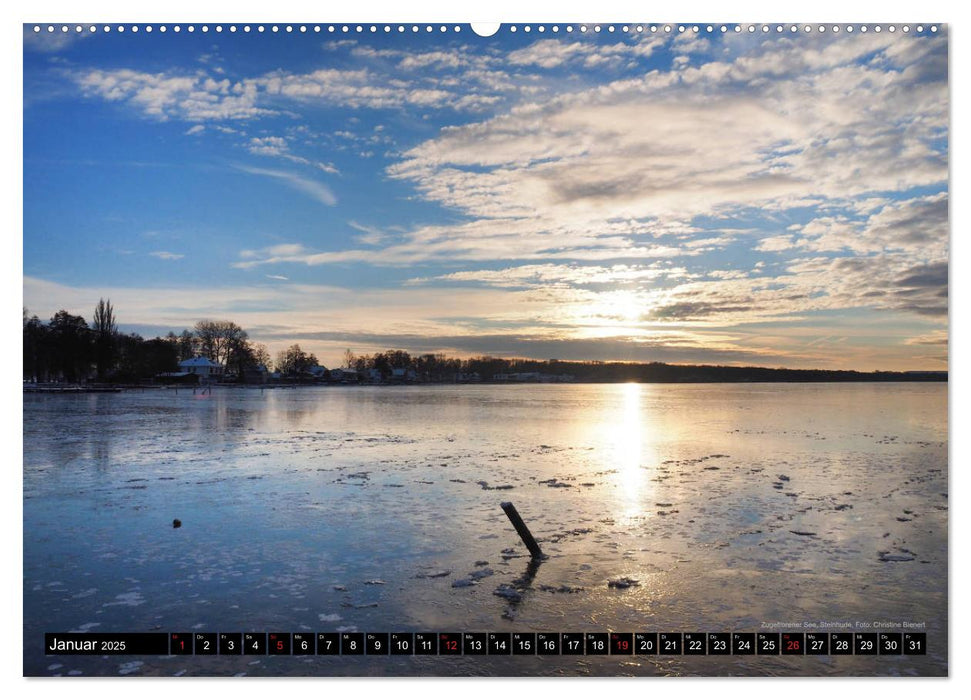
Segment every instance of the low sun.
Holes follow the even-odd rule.
[[[650,304],[645,296],[633,290],[620,289],[598,293],[596,298],[589,299],[576,308],[574,317],[577,329],[587,337],[597,337],[620,336],[630,337],[647,333],[643,323]]]
[[[636,293],[624,290],[611,293],[607,301],[607,313],[626,323],[632,323],[640,320],[643,310],[643,305]]]

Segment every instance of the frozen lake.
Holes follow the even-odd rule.
[[[66,396],[24,394],[24,673],[31,675],[453,675],[728,675],[944,675],[947,671],[947,384],[520,385],[516,386],[318,387],[273,390],[220,388],[204,397],[183,389]],[[641,632],[806,631],[774,624],[924,622],[929,646],[926,657],[374,657],[44,657],[43,632],[72,631]],[[498,504],[511,499],[550,557],[527,577],[527,552]],[[522,596],[518,603],[494,594],[504,583]],[[622,576],[638,581],[626,590],[607,586]]]

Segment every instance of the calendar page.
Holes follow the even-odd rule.
[[[948,668],[949,31],[946,23],[735,23],[595,22],[507,23],[26,23],[23,30],[23,667],[24,676],[947,676]]]

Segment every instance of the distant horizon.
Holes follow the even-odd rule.
[[[724,367],[738,369],[780,370],[786,371],[823,372],[888,373],[902,374],[913,373],[936,374],[949,374],[949,366],[942,369],[867,369],[840,367],[820,367],[730,363],[697,362],[650,359],[609,359],[565,357],[537,357],[491,353],[457,353],[442,349],[418,351],[411,347],[399,345],[383,347],[374,346],[365,351],[356,351],[349,346],[341,352],[349,351],[356,356],[366,356],[393,350],[402,350],[414,357],[429,354],[444,355],[450,359],[466,360],[475,359],[495,359],[513,362],[517,361],[546,363],[559,362],[570,364],[619,364],[638,365],[661,364],[677,367]],[[118,323],[119,333],[136,333],[146,339],[159,338],[164,339],[170,331],[177,335],[184,330],[192,330],[193,323],[181,328],[165,328],[160,331],[142,332],[147,329],[132,324]],[[281,341],[276,348],[267,345],[272,359],[281,351],[295,344],[316,355],[310,348],[297,341],[291,342]],[[326,361],[323,357],[318,356],[319,363],[329,369],[340,368],[344,366],[341,360]],[[82,314],[62,307],[57,310],[64,310],[74,315],[83,316],[90,326],[90,319]],[[26,309],[30,317],[37,315],[45,323],[50,319]],[[249,336],[251,341],[262,344],[260,338]],[[209,317],[204,320],[228,320]]]
[[[233,320],[274,354],[295,342],[330,367],[347,349],[362,355],[396,347],[451,355],[879,371],[943,371],[948,368],[949,152],[948,27],[873,32],[717,31],[652,32],[649,25],[603,32],[504,28],[486,40],[451,24],[445,32],[250,32],[36,32],[24,26],[23,306],[45,320],[62,307],[89,320],[98,298],[111,298],[121,328],[149,337],[188,328],[202,318]]]

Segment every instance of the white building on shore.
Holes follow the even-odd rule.
[[[180,371],[190,374],[194,374],[200,377],[200,379],[216,378],[222,376],[225,370],[223,366],[204,357],[199,356],[179,362]]]

